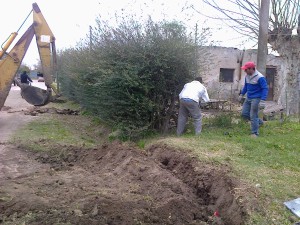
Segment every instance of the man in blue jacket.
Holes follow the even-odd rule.
[[[242,117],[246,119],[251,121],[251,137],[257,137],[259,133],[258,132],[259,126],[263,124],[262,118],[261,120],[258,115],[259,110],[263,110],[265,107],[265,103],[268,93],[268,86],[265,78],[260,72],[256,70],[256,66],[254,62],[246,62],[244,66],[240,67],[246,72],[245,80],[245,84],[240,94],[239,99],[240,99],[247,93],[246,99],[243,104],[242,113]]]

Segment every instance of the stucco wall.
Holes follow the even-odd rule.
[[[207,47],[207,51],[211,53],[210,54],[212,60],[209,66],[209,70],[202,74],[201,75],[211,98],[220,99],[230,99],[238,89],[239,83],[238,79],[239,75],[239,71],[238,68],[240,67],[239,60],[241,57],[242,51],[236,48],[215,47],[213,46],[211,47]],[[219,82],[220,68],[234,69],[233,83],[223,82]]]
[[[211,98],[218,99],[234,100],[236,99],[241,88],[243,87],[245,74],[240,68],[244,63],[248,61],[252,61],[256,63],[257,54],[257,50],[249,49],[251,50],[242,50],[235,48],[230,48],[211,46],[213,47],[207,47],[207,51],[210,53],[212,60],[209,66],[207,71],[200,74],[202,76]],[[268,55],[267,62],[267,67],[271,67],[276,68],[277,72],[276,76],[274,78],[274,100],[276,101],[281,98],[282,94],[281,85],[281,78],[280,74],[285,70],[282,67],[281,58],[273,55]],[[233,82],[219,82],[220,72],[220,68],[234,69],[233,78]]]

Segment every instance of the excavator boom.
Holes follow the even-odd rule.
[[[56,65],[56,61],[55,38],[45,19],[36,3],[33,3],[33,23],[22,36],[6,56],[2,56],[0,63],[0,109],[2,108],[9,93],[12,83],[24,57],[33,38],[35,36],[42,67],[45,83],[47,90],[42,89],[17,82],[21,89],[21,94],[23,98],[31,104],[36,105],[42,105],[47,104],[52,94],[52,89],[57,95],[58,93],[54,85],[52,76],[55,72]],[[11,39],[16,37],[12,35],[1,54],[4,55],[6,50],[11,43]]]
[[[40,57],[42,67],[45,81],[45,85],[50,88],[52,84],[53,86],[53,80],[52,76],[56,67],[56,55],[55,42],[55,38],[43,15],[42,14],[40,9],[36,3],[33,3],[33,16],[34,26],[36,41]],[[56,89],[53,90],[56,91]]]

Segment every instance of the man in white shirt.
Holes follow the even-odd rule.
[[[183,89],[179,95],[180,102],[180,106],[178,118],[177,131],[177,136],[181,135],[184,131],[189,114],[191,114],[191,115],[194,120],[195,134],[198,135],[201,133],[202,127],[202,118],[201,111],[199,105],[199,101],[201,98],[205,102],[209,102],[210,100],[206,89],[202,83],[201,85],[202,79],[201,77],[196,77],[195,80],[189,83],[185,84]]]

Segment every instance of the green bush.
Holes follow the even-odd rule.
[[[61,52],[59,56],[62,92],[71,99],[77,101],[86,109],[94,113],[107,122],[124,132],[126,136],[138,136],[145,131],[154,130],[162,132],[168,131],[170,118],[174,112],[175,104],[178,99],[178,95],[184,84],[198,74],[197,64],[198,58],[196,54],[197,46],[192,38],[187,35],[186,29],[182,24],[175,22],[165,22],[155,23],[150,19],[143,25],[133,20],[124,21],[115,28],[102,21],[98,20],[98,26],[94,28],[93,37],[75,49],[69,49]]]

